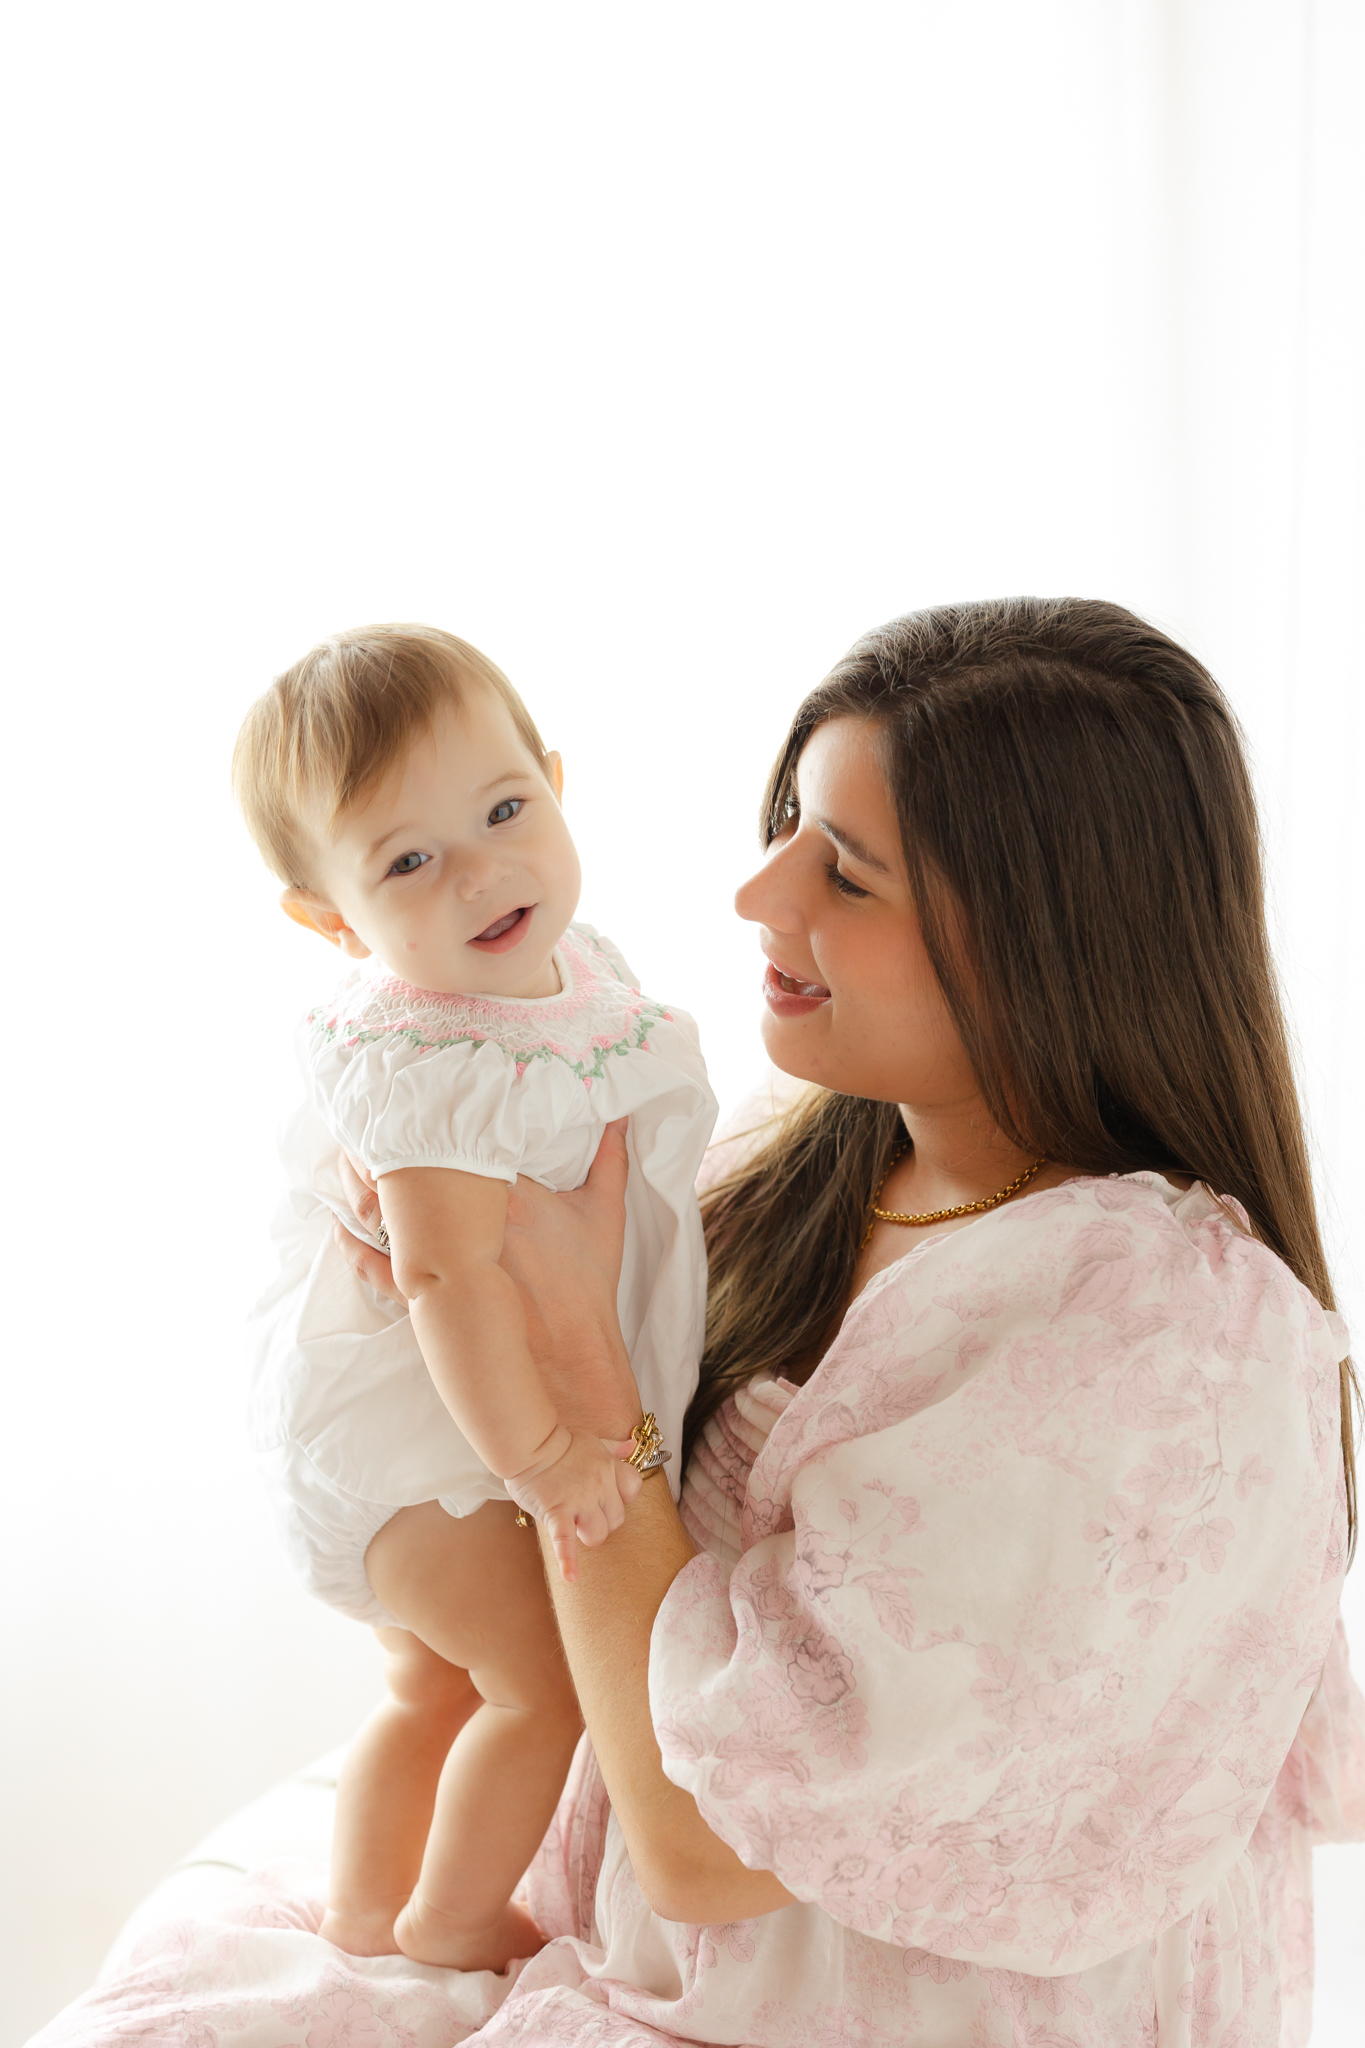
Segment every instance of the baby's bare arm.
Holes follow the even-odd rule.
[[[411,1168],[381,1176],[379,1194],[392,1251],[395,1282],[409,1301],[413,1327],[433,1381],[450,1413],[488,1469],[507,1483],[512,1496],[545,1520],[566,1578],[575,1577],[574,1542],[597,1543],[621,1523],[623,1497],[632,1498],[639,1481],[597,1437],[574,1435],[562,1425],[530,1356],[525,1317],[516,1288],[500,1267],[509,1189],[500,1181],[445,1168]]]
[[[511,1477],[550,1451],[559,1421],[529,1354],[524,1313],[515,1289],[499,1268],[509,1189],[500,1181],[450,1169],[419,1167],[386,1174],[379,1181],[380,1202],[391,1245],[395,1281],[406,1296],[423,1357],[446,1406],[482,1461],[500,1478]]]

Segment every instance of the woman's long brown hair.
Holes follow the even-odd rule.
[[[1021,1150],[1097,1175],[1169,1168],[1243,1204],[1254,1230],[1326,1309],[1333,1307],[1291,1057],[1266,931],[1257,814],[1238,729],[1217,684],[1197,660],[1159,631],[1116,605],[1096,601],[1011,599],[913,613],[863,637],[800,707],[771,775],[761,814],[765,845],[797,814],[795,767],[813,729],[832,718],[857,717],[878,729],[924,939],[991,1116]],[[811,1090],[775,1126],[765,1144],[703,1200],[712,1281],[701,1383],[689,1417],[688,1442],[728,1393],[762,1368],[776,1373],[812,1358],[831,1340],[846,1304],[873,1188],[901,1128],[895,1104]],[[1352,1546],[1356,1527],[1352,1367],[1341,1365],[1341,1430]]]

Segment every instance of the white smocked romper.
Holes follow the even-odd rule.
[[[250,1424],[286,1548],[310,1591],[351,1616],[375,1624],[389,1620],[364,1576],[364,1553],[375,1532],[401,1507],[433,1500],[457,1517],[506,1495],[451,1419],[425,1367],[407,1315],[357,1279],[333,1242],[333,1213],[356,1230],[336,1169],[340,1147],[376,1176],[409,1167],[447,1167],[512,1182],[521,1173],[558,1192],[582,1185],[607,1123],[628,1116],[627,1223],[618,1308],[645,1410],[653,1410],[675,1459],[666,1469],[676,1497],[683,1416],[697,1382],[705,1313],[705,1256],[694,1183],[716,1114],[693,1021],[643,997],[619,952],[590,927],[571,925],[554,956],[562,987],[555,997],[520,999],[443,995],[412,988],[383,970],[354,972],[328,1004],[308,1013],[298,1038],[309,1098],[285,1131],[282,1149],[292,1185],[275,1225],[282,1272],[253,1315],[254,1377]]]

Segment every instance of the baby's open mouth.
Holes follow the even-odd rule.
[[[530,906],[520,906],[496,920],[474,937],[471,943],[478,944],[491,943],[504,938],[518,928],[530,914]]]

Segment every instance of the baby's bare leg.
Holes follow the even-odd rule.
[[[390,1697],[375,1711],[349,1750],[339,1780],[328,1908],[320,1929],[322,1937],[353,1955],[398,1954],[393,1925],[418,1881],[443,1766],[457,1734],[481,1703],[471,1679],[404,1628],[382,1628],[375,1631],[385,1654],[385,1673]]]
[[[388,1610],[445,1661],[466,1670],[483,1702],[459,1730],[443,1769],[422,1869],[393,1933],[400,1950],[416,1960],[456,1967],[502,1969],[511,1958],[536,1952],[544,1938],[510,1896],[549,1827],[581,1728],[577,1701],[560,1647],[534,1533],[515,1525],[515,1508],[499,1501],[457,1520],[432,1503],[403,1510],[377,1534],[365,1561],[371,1585]]]

